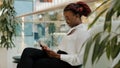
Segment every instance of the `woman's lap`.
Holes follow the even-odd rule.
[[[33,48],[26,48],[23,52],[21,59],[21,62],[18,64],[21,65],[16,68],[42,68],[40,67],[47,68],[75,68],[77,67],[72,67],[71,65],[66,62],[63,61],[59,59],[53,58],[51,58],[46,55],[46,53],[41,50]],[[29,62],[30,61],[32,62]],[[22,66],[24,67],[21,67]]]
[[[41,59],[37,59],[39,60],[35,61],[34,66],[36,68],[42,68],[40,67],[49,68],[70,68],[72,66],[70,65],[69,64],[58,59],[52,58],[43,58]]]

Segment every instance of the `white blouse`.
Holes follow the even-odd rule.
[[[75,30],[72,34],[68,35],[65,36],[62,40],[59,46],[58,45],[58,49],[64,51],[68,53],[69,54],[61,54],[60,59],[66,62],[67,62],[73,66],[79,65],[83,64],[83,58],[84,50],[84,46],[82,49],[82,45],[85,41],[90,35],[87,29],[87,26],[85,24],[81,24],[77,26],[70,29],[70,30],[68,33],[72,31],[71,30],[76,29]]]

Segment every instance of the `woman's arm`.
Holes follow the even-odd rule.
[[[47,53],[49,57],[51,57],[55,58],[60,59],[60,54],[58,54],[52,50],[48,47],[46,46],[42,46],[42,49]]]

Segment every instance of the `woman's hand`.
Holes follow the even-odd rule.
[[[43,46],[42,49],[47,53],[49,57],[51,57],[55,58],[60,59],[60,54],[58,54],[50,49],[49,47],[45,46]]]

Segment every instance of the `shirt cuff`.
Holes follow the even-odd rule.
[[[79,58],[78,60],[77,57],[74,55],[69,55],[61,54],[60,56],[60,60],[64,61],[68,63],[73,66],[76,66],[82,64],[82,63]]]
[[[64,61],[69,60],[68,56],[63,54],[61,54],[60,57],[60,59]]]

